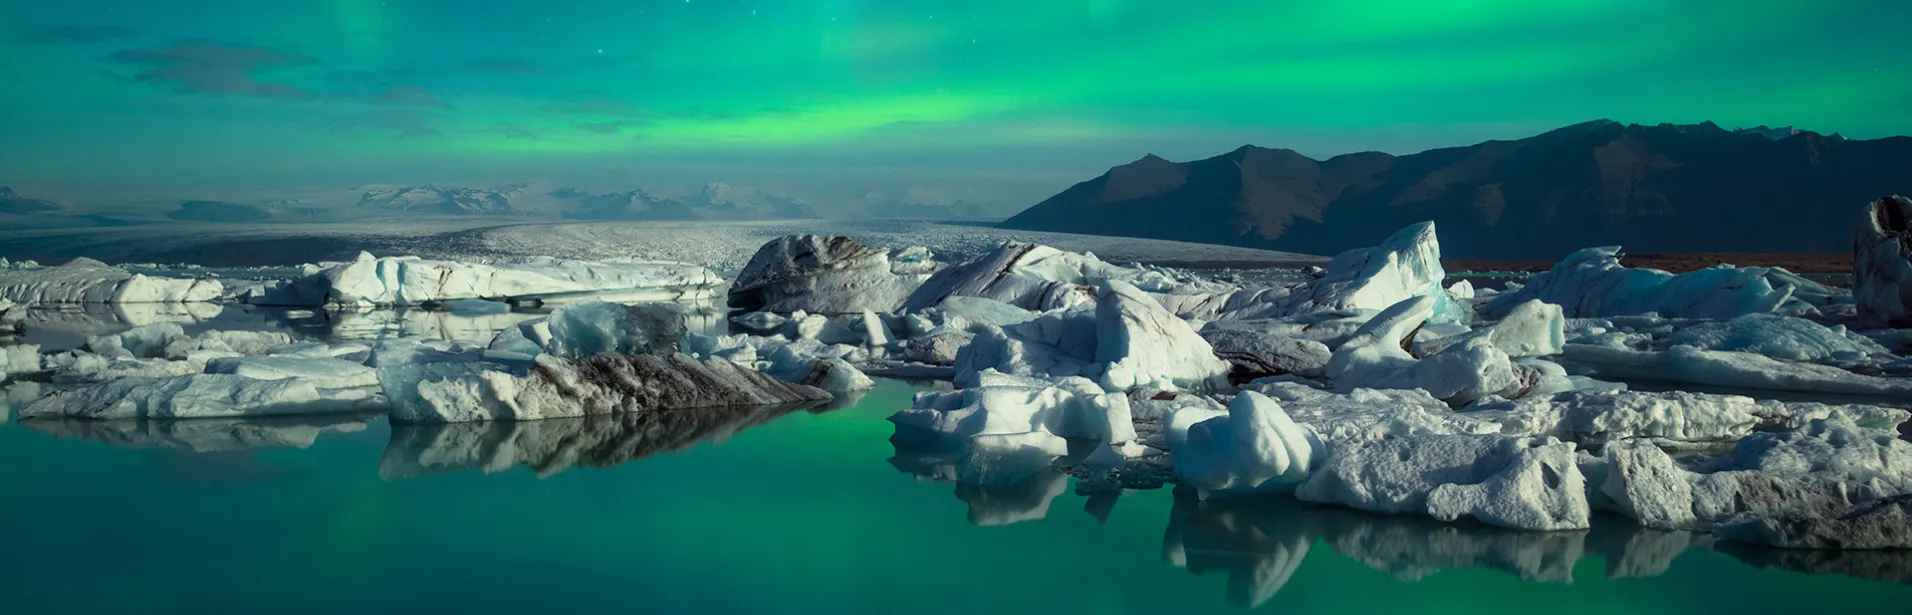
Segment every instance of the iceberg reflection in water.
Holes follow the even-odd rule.
[[[21,426],[57,437],[92,440],[120,447],[170,449],[196,453],[237,452],[268,448],[309,448],[320,436],[364,431],[376,414],[351,415],[265,417],[242,419],[85,420],[54,418],[22,419]]]
[[[424,475],[469,472],[496,473],[522,464],[544,478],[578,466],[604,468],[655,455],[680,450],[701,442],[721,442],[748,428],[812,406],[794,405],[702,408],[523,421],[393,425],[391,438],[380,463],[379,476],[387,480],[413,478]]]

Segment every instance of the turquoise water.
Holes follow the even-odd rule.
[[[381,420],[181,425],[0,425],[0,613],[1027,613],[1580,613],[1782,613],[1896,610],[1912,601],[1912,585],[1756,566],[1707,546],[1702,536],[1634,531],[1610,520],[1592,533],[1518,534],[1311,508],[1278,499],[1199,504],[1167,489],[1127,493],[1115,501],[1076,495],[1068,478],[1044,473],[1007,486],[962,486],[905,473],[892,445],[884,417],[908,403],[912,387],[889,382],[850,407],[827,412],[753,413],[703,422],[651,424],[610,421],[394,430]],[[1846,555],[1786,564],[1905,575],[1912,554]],[[1756,552],[1742,557],[1773,565],[1783,553]],[[255,445],[298,443],[315,434],[309,448]]]

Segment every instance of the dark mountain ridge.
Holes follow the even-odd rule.
[[[1713,124],[1643,126],[1602,120],[1569,126],[1525,139],[1438,149],[1400,157],[1378,152],[1344,154],[1321,162],[1290,150],[1247,146],[1213,158],[1178,164],[1150,155],[1075,186],[1003,222],[1005,228],[1104,234],[1218,243],[1323,254],[1379,241],[1398,228],[1424,219],[1438,222],[1446,256],[1469,258],[1557,258],[1582,246],[1621,245],[1633,252],[1836,252],[1850,249],[1850,228],[1860,206],[1881,195],[1912,191],[1912,138],[1856,140],[1787,128],[1730,131]]]

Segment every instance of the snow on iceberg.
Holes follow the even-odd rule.
[[[887,250],[868,246],[846,236],[789,235],[771,241],[760,248],[732,284],[728,294],[728,302],[731,308],[786,314],[799,311],[825,315],[854,314],[869,310],[884,312],[894,311],[915,288],[919,278],[894,274]]]
[[[1859,317],[1868,324],[1883,326],[1912,326],[1912,207],[1912,200],[1902,196],[1893,196],[1872,202],[1866,208],[1854,235],[1854,265],[1852,277],[1852,290]]]
[[[1313,431],[1292,421],[1277,402],[1259,393],[1245,390],[1229,403],[1227,415],[1204,420],[1189,428],[1182,446],[1173,450],[1175,458],[1174,475],[1185,483],[1202,490],[1203,495],[1282,492],[1292,491],[1326,455],[1325,447]]]
[[[305,379],[262,380],[231,374],[193,374],[163,378],[125,377],[55,393],[31,403],[20,411],[21,418],[58,417],[82,419],[101,419],[225,418],[352,413],[365,411],[371,394],[363,389],[322,389]]]
[[[978,374],[990,369],[1013,375],[1058,377],[1079,376],[1093,379],[1110,392],[1140,387],[1164,390],[1195,389],[1200,390],[1225,387],[1230,364],[1216,357],[1212,347],[1185,322],[1173,316],[1139,289],[1120,280],[1104,281],[1094,307],[1048,312],[1028,322],[1008,327],[987,327],[956,356],[956,382],[967,386]]]
[[[379,382],[391,405],[391,420],[397,423],[428,423],[497,420],[526,420],[711,407],[775,405],[829,401],[832,395],[818,388],[783,382],[725,360],[697,360],[685,355],[598,355],[574,361],[542,353],[524,376],[516,375],[496,365],[481,363],[446,363],[390,366],[378,369]]]
[[[1568,530],[1589,528],[1590,510],[1574,444],[1554,440],[1480,436],[1432,435],[1356,442],[1336,446],[1327,460],[1295,491],[1298,499],[1390,514],[1423,514],[1448,522],[1467,516],[1489,525],[1530,530]]]
[[[1675,275],[1660,270],[1624,267],[1619,263],[1620,247],[1612,246],[1582,249],[1571,254],[1547,271],[1533,276],[1518,290],[1502,293],[1479,308],[1482,317],[1499,318],[1521,303],[1534,299],[1561,306],[1569,318],[1656,314],[1669,318],[1730,318],[1746,314],[1774,312],[1792,298],[1794,287],[1784,282],[1798,277],[1778,268],[1750,267],[1745,268],[1719,267]]]
[[[1462,322],[1467,313],[1440,285],[1446,274],[1440,263],[1440,247],[1433,222],[1423,222],[1400,229],[1379,245],[1349,250],[1336,255],[1318,278],[1290,286],[1253,288],[1206,293],[1183,291],[1159,297],[1169,310],[1180,317],[1208,321],[1287,319],[1317,315],[1342,315],[1372,314],[1415,296],[1434,299],[1434,320],[1438,323]]]
[[[58,267],[38,268],[0,269],[0,298],[29,305],[151,303],[182,303],[215,301],[222,296],[225,287],[217,280],[152,277],[134,273],[88,258],[77,258]]]
[[[491,265],[421,259],[416,257],[376,257],[362,251],[355,261],[306,266],[307,275],[256,295],[239,297],[249,304],[309,307],[334,306],[404,306],[437,304],[462,299],[514,300],[556,298],[614,293],[622,300],[670,301],[710,297],[724,281],[703,267],[688,264],[644,261],[578,261],[541,258],[514,264]]]

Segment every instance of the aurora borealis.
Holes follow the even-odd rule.
[[[1912,39],[1890,24],[1912,23],[1912,4],[1890,0],[898,0],[562,0],[549,2],[416,0],[79,0],[0,5],[0,146],[0,184],[48,189],[312,185],[333,182],[506,181],[540,178],[611,188],[676,181],[740,180],[823,197],[883,185],[1021,206],[1105,168],[1153,152],[1172,158],[1208,156],[1245,143],[1292,148],[1318,157],[1373,148],[1397,153],[1523,135],[1599,117],[1642,123],[1715,121],[1727,127],[1784,124],[1864,138],[1912,133]]]

